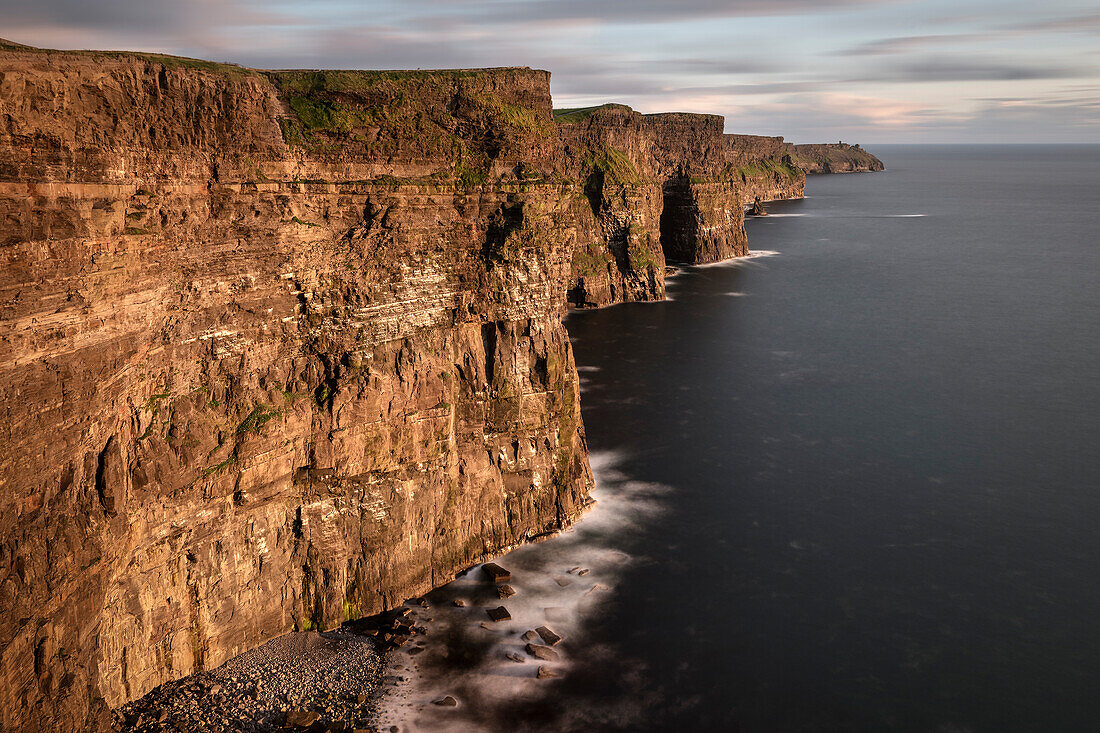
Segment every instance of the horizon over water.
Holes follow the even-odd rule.
[[[403,730],[565,731],[1085,731],[1100,717],[1100,624],[1095,623],[1100,572],[1100,422],[1098,246],[1100,146],[880,146],[868,146],[888,166],[884,173],[809,177],[806,200],[769,204],[773,216],[748,221],[750,248],[771,255],[685,270],[669,281],[669,300],[572,314],[567,321],[582,382],[582,410],[597,483],[598,506],[562,537],[515,550],[497,561],[512,570],[517,596],[499,602],[473,574],[432,593],[434,626],[410,700],[422,702],[441,692],[456,692],[461,706],[406,714]],[[533,665],[503,660],[503,652],[524,650],[516,634],[545,622],[563,634],[557,679],[532,679]],[[502,603],[512,610],[514,622],[483,629],[484,607]],[[448,608],[456,596],[468,600],[467,608]]]

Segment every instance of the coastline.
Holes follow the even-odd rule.
[[[561,319],[587,268],[607,277],[598,302],[657,299],[663,292],[664,258],[713,263],[746,252],[740,191],[801,189],[804,179],[781,137],[725,134],[722,116],[681,113],[646,115],[615,105],[557,116],[552,105],[548,72],[524,68],[418,71],[268,71],[153,54],[39,49],[3,42],[0,51],[19,83],[4,87],[11,125],[0,139],[9,220],[2,288],[17,294],[4,315],[10,443],[3,457],[2,528],[9,578],[0,660],[12,684],[0,692],[0,724],[30,731],[104,729],[114,710],[190,673],[203,673],[290,631],[327,629],[392,607],[489,555],[563,528],[584,511],[591,483],[572,350]]]
[[[629,526],[659,502],[660,487],[633,481],[623,495],[622,477],[616,475],[613,456],[596,455],[592,460],[596,488],[564,528],[538,534],[483,557],[450,580],[374,617],[353,621],[329,632],[292,632],[230,660],[215,670],[168,683],[126,706],[124,733],[144,733],[163,707],[186,707],[196,691],[207,689],[247,657],[277,664],[281,655],[268,653],[268,647],[305,644],[307,639],[346,636],[370,646],[360,661],[374,673],[357,679],[357,692],[333,696],[327,692],[267,698],[260,725],[243,730],[269,731],[283,725],[289,713],[315,711],[330,723],[346,721],[348,731],[390,731],[476,730],[476,716],[469,708],[471,699],[477,699],[476,708],[502,709],[510,705],[546,699],[546,689],[580,663],[573,643],[606,594],[614,592],[616,573],[632,561],[629,554],[602,543],[606,537]],[[536,659],[526,649],[530,635],[539,627],[550,627],[564,638],[553,661]],[[399,610],[419,632],[397,645],[370,629]],[[665,276],[671,280],[697,270],[737,265],[781,253],[749,250],[745,255],[697,265],[679,265]],[[249,691],[230,675],[230,685],[223,684],[220,701],[233,710]],[[500,561],[513,573],[508,583],[493,583],[480,572],[485,563]],[[331,662],[329,656],[321,652],[298,673],[310,678]],[[511,617],[503,622],[493,622],[485,611],[504,605]],[[614,498],[603,499],[600,484],[619,484]],[[574,309],[573,316],[628,303],[615,303],[596,309]],[[667,294],[663,300],[637,302],[657,305],[675,299]],[[504,584],[515,594],[502,597],[497,591]],[[450,696],[457,705],[439,703]],[[581,376],[581,400],[584,396],[584,380]]]

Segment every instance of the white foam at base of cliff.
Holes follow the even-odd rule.
[[[570,642],[582,639],[585,625],[613,593],[623,570],[640,559],[616,548],[643,523],[650,523],[662,510],[667,486],[630,480],[615,468],[623,456],[611,453],[591,454],[590,462],[597,481],[596,504],[574,528],[544,542],[523,546],[494,560],[513,574],[508,582],[516,591],[516,595],[499,600],[479,567],[432,593],[430,609],[413,606],[418,622],[426,626],[425,651],[411,656],[405,648],[391,653],[384,675],[406,677],[406,681],[389,689],[380,705],[378,723],[382,731],[396,724],[400,731],[497,731],[497,714],[519,701],[529,701],[548,694],[552,680],[535,678],[540,664],[561,677],[570,673]],[[522,634],[545,624],[565,639],[553,649],[560,655],[557,661],[538,661],[526,653]],[[490,622],[485,610],[503,605],[513,618],[509,621]],[[456,708],[431,704],[449,694],[460,702]],[[585,660],[599,651],[585,645]],[[510,653],[524,658],[520,664],[505,657]],[[466,606],[453,607],[453,599],[461,599]],[[474,663],[454,663],[464,655]]]

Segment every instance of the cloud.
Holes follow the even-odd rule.
[[[454,9],[451,13],[440,13],[436,17],[455,17],[455,10],[465,19],[476,17],[477,21],[492,24],[527,23],[546,21],[575,23],[590,22],[625,24],[661,23],[757,16],[776,16],[818,12],[885,3],[890,0],[741,0],[737,3],[726,0],[635,0],[628,2],[616,0],[488,0],[480,3],[460,2],[443,3],[443,8]],[[414,0],[417,6],[438,9],[441,4],[433,0]]]
[[[835,52],[835,55],[846,56],[857,56],[895,54],[920,50],[932,45],[937,45],[957,43],[969,43],[990,38],[990,34],[937,34],[933,35],[920,35],[886,38],[864,43]]]
[[[1038,33],[1060,32],[1081,33],[1100,33],[1100,12],[1074,16],[1066,16],[1044,20],[1021,22],[1001,27],[1006,31],[1015,32]]]
[[[1089,75],[1089,70],[1061,66],[1027,65],[1020,63],[1010,63],[997,60],[985,60],[959,56],[930,56],[924,58],[884,65],[872,74],[852,80],[862,82],[914,83],[968,81],[1011,81],[1073,78]]]

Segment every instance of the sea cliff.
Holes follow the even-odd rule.
[[[568,525],[585,508],[591,484],[572,353],[561,319],[568,306],[663,298],[665,262],[710,262],[746,253],[745,201],[801,195],[805,178],[782,139],[724,135],[720,116],[644,115],[619,107],[554,115],[547,72],[521,68],[404,72],[270,72],[150,54],[46,51],[0,42],[0,436],[0,616],[0,728],[26,732],[106,729],[110,710],[172,679],[210,668],[287,630],[325,628],[396,605],[489,555]]]
[[[766,200],[802,197],[806,176],[793,162],[782,138],[724,134],[722,116],[684,113],[642,115],[623,105],[609,104],[596,108],[555,110],[565,162],[571,177],[581,181],[591,209],[573,257],[569,299],[574,306],[587,307],[664,298],[665,263],[704,264],[747,254],[747,239],[744,227],[744,206],[759,197]]]
[[[808,174],[829,173],[868,172],[884,170],[884,165],[880,159],[862,148],[859,144],[852,145],[841,142],[834,144],[801,144],[793,146],[792,160]]]

